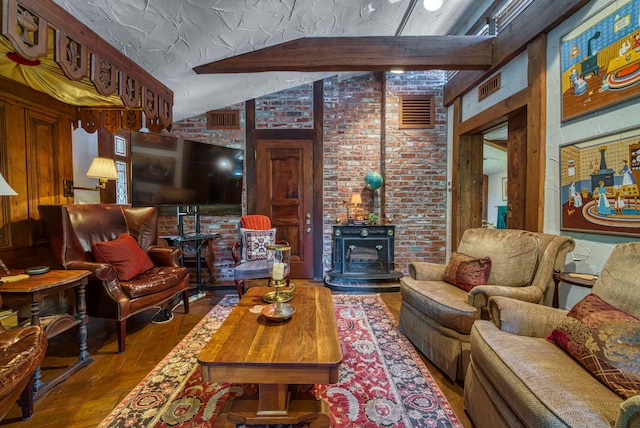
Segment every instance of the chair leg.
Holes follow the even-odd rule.
[[[242,298],[242,294],[244,294],[244,280],[235,280],[235,284],[239,298]]]
[[[29,381],[22,392],[19,399],[19,404],[22,410],[22,420],[26,420],[30,419],[33,415],[33,408],[34,386],[34,380],[33,375],[30,375]]]
[[[187,314],[189,313],[189,290],[186,290],[182,292],[182,296],[184,309],[184,313]]]
[[[123,353],[125,351],[126,329],[126,319],[122,320],[118,320],[117,323],[117,329],[118,347],[119,353]]]

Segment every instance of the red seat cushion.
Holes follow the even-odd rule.
[[[96,242],[92,244],[92,253],[96,261],[98,262],[111,264],[115,270],[120,281],[127,281],[144,272],[154,267],[153,263],[147,254],[141,248],[133,237],[127,233],[121,233],[115,240],[103,242]]]

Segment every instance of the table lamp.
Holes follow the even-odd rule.
[[[16,196],[17,194],[6,181],[2,175],[1,173],[0,176],[0,196]],[[7,275],[10,275],[10,272],[4,262],[0,258],[0,268],[1,268],[5,271]]]

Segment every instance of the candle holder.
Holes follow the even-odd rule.
[[[267,247],[267,267],[270,274],[269,286],[275,288],[275,291],[270,291],[263,296],[264,301],[270,303],[280,303],[290,301],[293,297],[294,285],[289,283],[291,246],[283,244],[272,244]],[[286,287],[288,289],[281,290]]]

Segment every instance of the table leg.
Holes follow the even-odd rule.
[[[78,313],[77,315],[80,322],[78,331],[80,344],[80,350],[78,358],[79,361],[84,361],[89,359],[89,355],[87,341],[87,327],[88,317],[86,314],[86,292],[84,284],[81,284],[76,287],[77,299],[77,309]]]
[[[31,325],[40,325],[39,313],[40,305],[40,301],[32,297],[30,305],[31,315]],[[41,369],[39,365],[34,373],[33,391],[35,395],[43,384]]]
[[[258,399],[248,397],[231,400],[224,405],[216,419],[216,426],[225,427],[232,427],[236,424],[256,425],[273,424],[291,424],[310,423],[311,428],[330,428],[330,414],[329,403],[324,399],[304,398],[292,399],[288,384],[259,384]]]

